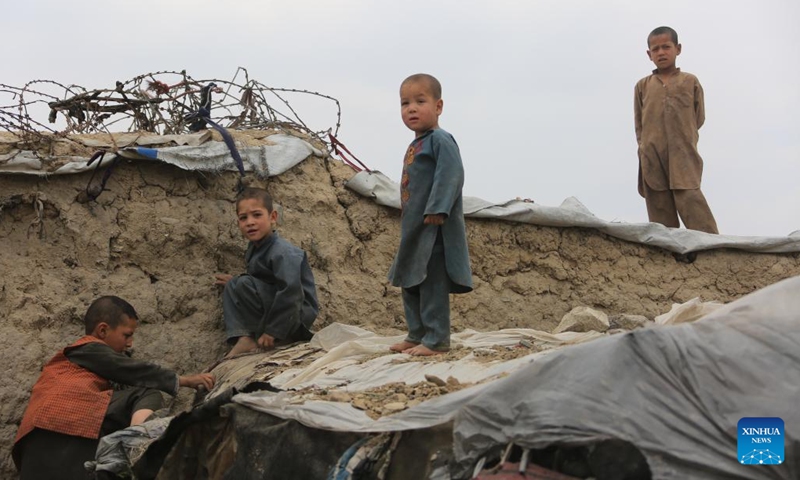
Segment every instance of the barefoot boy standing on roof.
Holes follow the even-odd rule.
[[[391,346],[391,350],[416,355],[431,355],[447,351],[450,345],[450,322],[449,293],[465,293],[472,290],[472,283],[462,204],[463,168],[458,147],[452,135],[439,128],[438,118],[442,111],[441,86],[437,79],[427,74],[416,74],[404,80],[400,88],[402,121],[416,135],[405,155],[401,183],[401,239],[399,249],[389,273],[389,279],[394,286],[401,287],[408,333],[404,341]]]
[[[656,67],[652,74],[640,80],[635,87],[635,131],[638,144],[639,164],[639,193],[645,198],[649,220],[670,227],[679,228],[678,214],[687,228],[712,233],[718,233],[716,221],[700,188],[703,162],[697,150],[698,131],[705,121],[703,89],[694,75],[682,71],[676,67],[676,59],[682,48],[675,30],[669,27],[658,27],[649,34],[647,55]]]

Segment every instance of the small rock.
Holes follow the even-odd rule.
[[[403,410],[407,407],[405,402],[392,402],[385,404],[383,407],[383,411],[386,412],[395,412]]]
[[[360,410],[368,410],[369,406],[364,398],[357,398],[351,402],[352,406]]]
[[[459,380],[456,378],[452,376],[449,376],[446,381],[447,385],[454,386],[459,386],[460,384]]]
[[[632,330],[644,327],[652,322],[646,317],[642,315],[624,314],[617,314],[609,317],[610,329],[619,328],[628,330]]]
[[[339,391],[332,391],[328,396],[328,401],[339,402],[350,402],[351,398],[349,394]]]
[[[159,220],[164,223],[170,225],[175,225],[181,222],[177,219],[168,217],[161,217]]]
[[[402,402],[404,403],[408,401],[408,396],[403,393],[395,393],[397,394],[391,396],[389,399],[392,402]]]
[[[609,327],[609,323],[608,316],[603,312],[583,306],[579,306],[574,308],[564,316],[558,326],[553,333],[559,333],[567,331],[578,332],[585,332],[592,331],[605,332]]]
[[[433,383],[438,386],[444,386],[447,384],[445,381],[435,375],[427,374],[425,376],[426,381]]]
[[[472,352],[474,356],[479,357],[493,356],[496,352],[492,349],[488,348],[475,348]]]

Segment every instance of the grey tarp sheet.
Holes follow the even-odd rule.
[[[461,475],[465,475],[486,451],[512,442],[526,448],[542,448],[549,445],[582,445],[614,438],[631,442],[644,453],[655,479],[800,479],[800,345],[800,276],[776,284],[724,306],[695,323],[636,330],[627,334],[613,336],[555,351],[512,375],[494,382],[458,410],[454,420],[454,449]],[[737,422],[743,417],[781,417],[785,423],[785,462],[781,465],[759,466],[741,465],[737,460]]]
[[[636,243],[660,247],[669,251],[683,254],[696,251],[724,248],[732,248],[754,252],[773,253],[800,252],[800,229],[785,237],[765,237],[718,235],[684,229],[669,228],[657,223],[632,223],[610,222],[598,218],[574,197],[568,197],[559,207],[545,206],[534,203],[514,200],[499,205],[473,197],[464,197],[464,209],[466,217],[496,219],[554,227],[582,227],[593,228],[611,236]],[[399,185],[381,173],[364,171],[357,174],[345,185],[363,196],[373,198],[377,203],[396,209],[400,208]]]
[[[155,419],[142,424],[129,427],[100,438],[96,455],[96,460],[88,463],[91,472],[109,472],[123,478],[131,478],[131,467],[151,443],[163,435],[173,417]]]
[[[228,148],[223,142],[206,141],[209,135],[205,132],[193,135],[169,136],[150,136],[138,138],[130,138],[132,134],[118,137],[117,146],[128,145],[118,151],[121,156],[131,159],[161,161],[185,170],[218,171],[236,171],[236,166]],[[302,139],[286,134],[269,135],[267,144],[259,146],[249,146],[239,145],[238,149],[243,161],[245,171],[253,171],[263,176],[278,176],[311,155],[323,156],[323,152]],[[96,165],[87,166],[88,158],[76,157],[61,158],[65,163],[57,163],[55,169],[47,162],[40,159],[34,152],[23,150],[16,150],[0,158],[0,173],[11,173],[41,175],[75,174],[93,169]],[[80,139],[81,143],[97,148],[110,147],[108,143]],[[179,144],[175,146],[156,148],[147,148],[156,141]]]

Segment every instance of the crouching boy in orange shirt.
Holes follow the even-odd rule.
[[[93,301],[84,318],[86,335],[60,351],[43,367],[41,375],[34,386],[14,443],[12,455],[22,480],[35,479],[85,479],[89,476],[83,466],[84,462],[94,459],[99,438],[128,426],[144,422],[153,412],[163,406],[163,399],[158,390],[174,395],[183,387],[212,389],[215,378],[210,374],[183,376],[154,364],[133,359],[124,353],[132,346],[134,333],[137,327],[138,315],[130,304],[119,297],[106,296]]]

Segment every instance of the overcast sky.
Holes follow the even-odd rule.
[[[698,76],[706,92],[706,125],[701,129],[699,149],[705,161],[703,189],[723,234],[782,236],[800,228],[800,55],[797,38],[800,4],[797,0],[592,1],[588,0],[486,1],[270,0],[227,1],[141,0],[137,2],[75,0],[10,2],[3,3],[3,58],[0,82],[20,86],[32,79],[46,78],[91,88],[113,88],[114,82],[152,71],[185,69],[195,78],[232,78],[238,65],[248,69],[250,77],[270,86],[309,89],[333,96],[342,103],[343,115],[339,138],[367,165],[398,180],[405,148],[414,135],[400,122],[398,86],[407,75],[424,71],[438,77],[443,85],[444,111],[439,125],[453,134],[460,145],[466,172],[465,194],[499,202],[519,196],[547,205],[557,205],[572,195],[605,221],[646,222],[644,200],[636,193],[637,160],[633,121],[633,86],[654,67],[645,55],[647,32],[664,24],[677,29],[684,49],[677,66]],[[334,110],[326,103],[303,106],[300,115],[321,131],[335,123]]]

